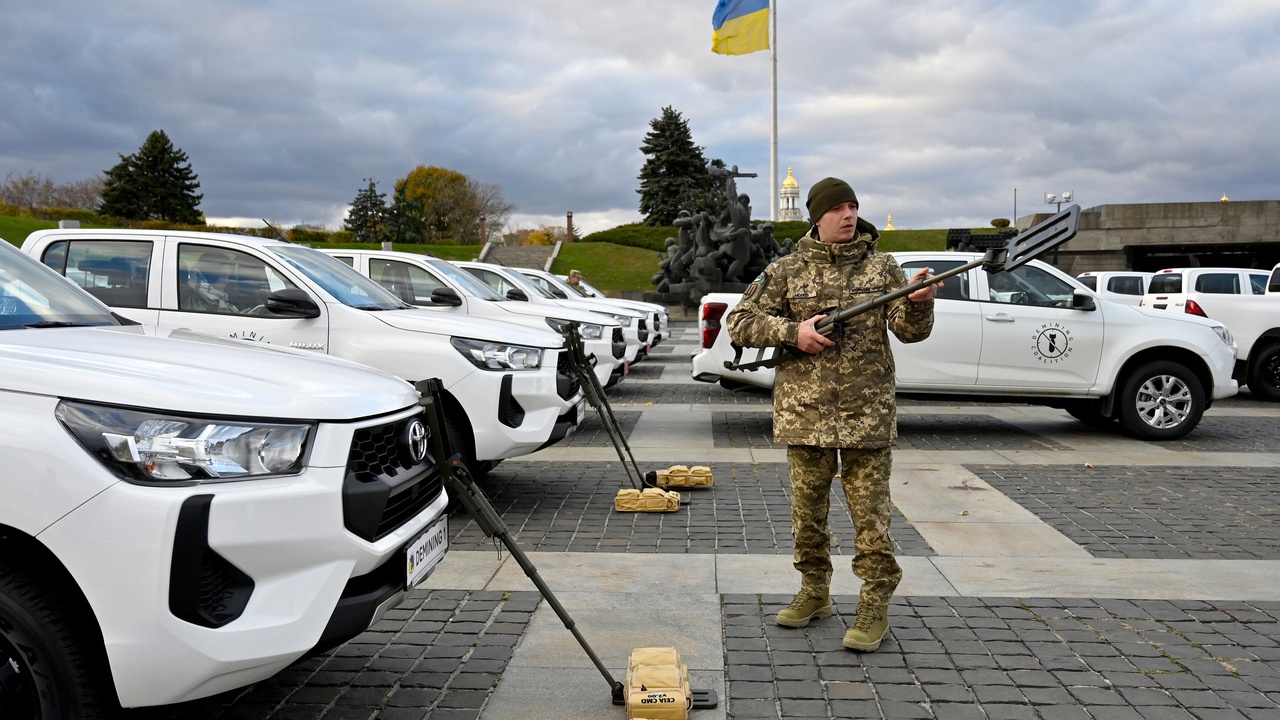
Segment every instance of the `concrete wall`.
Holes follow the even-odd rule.
[[[1096,206],[1082,211],[1077,236],[1044,259],[1073,275],[1086,271],[1135,269],[1148,270],[1187,265],[1257,267],[1269,268],[1280,261],[1280,201],[1222,202],[1129,204]],[[1017,228],[1024,229],[1048,217],[1051,212],[1017,218]]]

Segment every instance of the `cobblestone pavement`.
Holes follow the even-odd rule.
[[[723,660],[713,668],[723,679],[719,708],[693,712],[691,719],[897,718],[1083,720],[1280,720],[1280,602],[908,595],[893,599],[891,631],[877,653],[855,653],[843,649],[840,641],[856,610],[856,596],[836,595],[837,613],[799,630],[779,627],[772,620],[789,595],[718,594]],[[1066,435],[1020,423],[984,404],[946,404],[947,413],[930,414],[928,401],[903,400],[898,449],[934,457],[1034,456],[1032,463],[960,460],[953,466],[973,475],[1096,558],[1280,559],[1280,472],[1275,465],[1248,463],[1248,454],[1273,453],[1280,422],[1273,406],[1245,395],[1215,405],[1194,434],[1178,442],[1156,444],[1114,440],[1112,434],[1065,421]],[[246,689],[179,706],[125,712],[130,720],[275,719],[369,720],[555,717],[545,706],[494,706],[534,618],[548,606],[535,591],[419,590],[370,630],[337,650],[295,664],[272,679]],[[508,460],[482,483],[523,549],[595,558],[668,553],[690,557],[757,555],[772,560],[790,551],[790,523],[785,461],[704,461],[697,452],[672,446],[670,463],[711,464],[717,481],[713,488],[685,490],[686,509],[672,515],[611,513],[612,496],[625,476],[618,461],[598,459],[610,443],[594,413],[577,433],[557,447],[596,453],[591,460]],[[778,453],[770,438],[769,397],[688,381],[689,348],[696,339],[696,324],[677,322],[674,344],[647,357],[609,396],[626,436],[635,439],[648,407],[676,404],[710,408],[710,446],[724,451]],[[1044,461],[1080,448],[1121,442],[1125,448],[1172,451],[1189,463],[1119,464]],[[922,533],[895,510],[893,531],[900,555],[924,559],[937,555]],[[491,550],[493,546],[464,515],[451,516],[451,551]],[[853,533],[839,492],[832,501],[833,554],[846,554]],[[1236,453],[1240,462],[1196,464],[1201,453]],[[601,702],[598,718],[623,718],[622,710]]]
[[[618,462],[507,462],[502,463],[481,485],[523,549],[533,551],[739,554],[743,553],[790,554],[792,547],[789,484],[785,463],[711,463],[715,487],[683,489],[681,513],[612,513],[614,498],[626,473]],[[854,531],[851,517],[838,483],[831,502],[832,553],[851,555]],[[487,549],[493,544],[464,513],[451,516],[451,550]],[[893,531],[897,552],[908,555],[932,555],[932,549],[895,509]]]
[[[965,466],[971,472],[1033,512],[1096,557],[1244,559],[1280,559],[1280,485],[1275,468],[1237,467],[1164,467],[1102,466],[1096,467],[1023,465],[1019,466]]]

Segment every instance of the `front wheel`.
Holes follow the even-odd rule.
[[[1274,402],[1280,402],[1280,342],[1273,341],[1259,347],[1255,347],[1250,354],[1248,373],[1246,383],[1253,395],[1259,399]]]
[[[1153,361],[1139,367],[1124,380],[1116,403],[1121,424],[1128,433],[1142,440],[1171,440],[1183,437],[1199,424],[1205,408],[1204,392],[1201,382],[1191,370],[1178,363],[1170,361]]]
[[[118,709],[106,678],[105,659],[91,649],[90,634],[77,619],[77,614],[55,593],[18,568],[0,560],[0,717],[40,720],[94,719],[108,717]]]

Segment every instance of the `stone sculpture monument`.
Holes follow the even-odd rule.
[[[667,239],[659,273],[652,276],[660,302],[696,307],[705,294],[713,292],[741,292],[769,263],[791,251],[791,241],[787,240],[780,244],[775,237],[772,222],[752,227],[750,198],[737,192],[735,177],[756,177],[755,173],[741,173],[736,166],[725,168],[711,166],[709,173],[725,178],[725,202],[717,217],[705,212],[693,213],[682,209],[674,222],[679,237]]]

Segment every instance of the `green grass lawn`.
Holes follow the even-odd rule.
[[[37,230],[56,228],[58,223],[54,221],[41,220],[24,217],[0,215],[0,237],[16,246],[20,246],[29,234]]]

